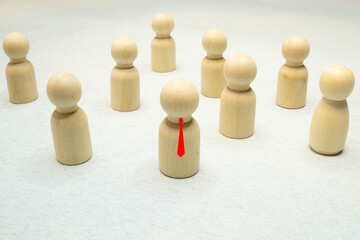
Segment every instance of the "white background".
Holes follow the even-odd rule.
[[[360,147],[359,143],[360,123],[360,2],[355,0],[333,1],[250,1],[246,2],[216,1],[91,1],[30,1],[0,0],[0,40],[13,31],[21,31],[29,38],[31,46],[28,58],[34,64],[40,97],[30,104],[16,105],[9,103],[4,69],[9,60],[5,53],[0,53],[0,240],[96,239],[309,239],[360,240]],[[257,63],[258,73],[252,86],[257,96],[255,135],[242,141],[227,138],[218,133],[219,100],[200,96],[200,104],[194,115],[201,127],[201,156],[199,173],[190,179],[178,180],[163,176],[158,169],[158,127],[165,114],[160,106],[159,95],[164,83],[177,78],[184,78],[192,82],[200,91],[200,64],[205,54],[201,44],[202,35],[210,28],[222,29],[229,40],[224,56],[239,52],[251,55]],[[50,116],[55,108],[46,97],[46,84],[51,75],[61,71],[68,71],[78,77],[82,85],[83,94],[79,104],[88,114],[94,154],[91,160],[79,166],[64,166],[56,161],[51,135]],[[320,156],[311,151],[308,144],[309,129],[313,111],[322,97],[318,85],[321,74],[328,66],[345,65],[355,73],[356,87],[348,100],[350,112],[350,128],[345,148],[341,155],[333,157]],[[286,37],[295,34],[305,35],[311,44],[310,56],[304,61],[309,71],[307,106],[299,110],[287,110],[275,106],[275,99],[278,70],[284,62],[281,52],[281,46]],[[110,73],[115,64],[110,54],[111,41],[122,35],[130,36],[138,44],[139,54],[135,64],[141,75],[141,106],[138,111],[127,113],[116,112],[110,108]],[[162,74],[151,72],[150,44],[154,34],[151,28],[151,19],[157,12],[169,12],[175,19],[174,37],[177,50],[177,68],[174,72]]]

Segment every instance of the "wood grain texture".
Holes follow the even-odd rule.
[[[10,102],[18,104],[27,103],[36,100],[38,97],[38,93],[36,79],[35,75],[34,68],[31,62],[27,60],[23,62],[15,63],[9,63],[6,68],[6,76],[9,96]]]
[[[224,77],[223,71],[223,67],[225,62],[224,58],[214,60],[207,57],[206,57],[202,60],[201,67],[201,93],[205,96],[214,98],[218,98],[220,97],[223,90],[226,86],[226,81]]]
[[[52,115],[51,120],[51,125],[54,144],[56,155],[57,160],[61,163],[67,165],[75,165],[83,163],[87,161],[91,158],[92,154],[92,148],[90,135],[88,121],[86,114],[82,108],[78,107],[77,111],[70,113],[61,113],[55,110]]]
[[[256,96],[254,92],[251,88],[249,90],[240,92],[231,90],[228,87],[223,90],[221,97],[220,108],[220,133],[227,137],[234,138],[245,138],[249,137],[253,135],[255,122],[256,102]]]
[[[199,169],[200,157],[200,130],[199,126],[197,122],[193,117],[191,121],[183,124],[184,143],[185,148],[185,152],[184,156],[180,157],[177,154],[178,143],[179,137],[179,123],[174,123],[165,118],[162,122],[159,129],[159,164],[160,170],[164,175],[175,178],[185,178],[190,177],[197,173]]]
[[[347,136],[349,125],[349,113],[348,106],[346,101],[333,101],[322,98],[315,110],[313,116],[311,124],[310,133],[310,145],[313,150],[321,154],[328,155],[333,155],[337,154],[343,150]]]
[[[276,104],[284,108],[295,109],[301,108],[305,106],[306,101],[306,97],[308,82],[308,71],[305,66],[299,67],[290,67],[285,64],[279,69],[276,100]]]
[[[115,67],[111,74],[111,106],[114,110],[125,112],[130,111],[134,111],[140,107],[140,78],[138,70],[134,67],[129,69],[120,69]]]
[[[164,39],[159,39],[155,37],[152,41],[151,44],[151,56],[152,70],[156,72],[170,72],[175,70],[176,68],[176,63],[175,42],[173,38],[171,37]]]

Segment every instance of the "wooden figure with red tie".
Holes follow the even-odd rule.
[[[198,123],[192,116],[199,104],[199,95],[195,86],[187,80],[179,79],[168,82],[162,89],[160,97],[161,106],[167,114],[167,116],[162,122],[159,129],[159,164],[160,170],[164,175],[175,178],[185,178],[190,177],[197,173],[199,169],[200,151],[200,129]]]

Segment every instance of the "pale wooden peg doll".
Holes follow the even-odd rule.
[[[29,42],[25,35],[19,32],[13,32],[6,36],[3,42],[3,48],[6,54],[10,59],[10,61],[6,68],[6,75],[8,88],[9,98],[11,102],[16,104],[27,103],[33,101],[38,98],[38,93],[35,75],[34,68],[32,64],[26,57],[30,47]]]
[[[136,58],[138,52],[136,44],[131,38],[127,37],[118,37],[113,43],[111,49],[111,54],[117,64],[112,71],[111,76],[111,107],[116,110],[124,112],[136,110],[140,107],[140,80],[139,73],[136,67],[134,67],[133,62]]]
[[[156,34],[155,38],[151,41],[151,56],[152,70],[156,72],[169,72],[175,70],[176,66],[175,45],[175,41],[170,35],[174,27],[174,21],[170,14],[164,13],[160,13],[155,15],[152,21],[152,29]]]
[[[220,111],[220,117],[219,130],[222,135],[232,138],[245,138],[249,137],[253,134],[254,129],[256,102],[256,96],[254,92],[250,87],[250,83],[254,80],[257,72],[257,67],[255,61],[249,56],[245,54],[239,53],[231,56],[227,59],[224,65],[224,76],[228,83],[227,87],[223,91],[221,96]]]
[[[286,59],[286,63],[280,68],[278,76],[277,91],[276,102],[278,106],[285,108],[292,109],[296,109],[304,107],[306,102],[306,97],[308,81],[308,72],[307,68],[303,65],[303,61],[305,60],[309,53],[310,47],[309,43],[305,37],[299,35],[295,35],[286,39],[282,46],[282,53],[285,59]]]
[[[202,39],[202,43],[203,47],[207,54],[207,56],[203,60],[201,66],[201,93],[208,97],[216,98],[220,98],[222,91],[226,86],[226,81],[224,77],[223,71],[223,67],[225,60],[223,57],[223,53],[226,49],[227,45],[227,41],[226,37],[224,33],[218,30],[212,29],[205,33]]]
[[[200,129],[197,122],[192,116],[199,104],[199,95],[197,90],[193,84],[186,80],[179,79],[168,82],[162,89],[160,97],[161,106],[167,114],[167,116],[162,122],[159,129],[159,166],[162,173],[170,177],[177,178],[184,178],[192,176],[197,173],[199,169],[200,151]]]
[[[318,153],[326,155],[335,155],[341,152],[344,147],[346,141],[349,125],[349,112],[346,99],[351,93],[354,87],[355,79],[351,70],[343,66],[334,66],[325,70],[321,76],[320,81],[320,89],[323,95],[323,97],[317,106],[313,115],[310,130],[310,134],[309,139],[311,148]]]
[[[51,102],[56,106],[56,110],[52,113],[51,122],[52,132],[56,155],[57,160],[61,163],[67,165],[74,165],[83,163],[90,159],[92,155],[92,148],[89,129],[88,120],[86,114],[82,108],[78,107],[77,103],[80,99],[82,92],[80,83],[74,75],[65,72],[61,72],[52,76],[48,82],[47,87],[47,94]]]

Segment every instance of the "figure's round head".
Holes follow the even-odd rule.
[[[166,13],[159,13],[153,17],[152,22],[152,28],[158,38],[165,38],[169,37],[174,27],[174,21],[171,15]]]
[[[168,118],[170,121],[177,122],[179,118],[183,118],[185,122],[191,119],[192,112],[193,114],[198,107],[199,101],[199,94],[195,86],[190,82],[186,80],[182,79],[177,79],[169,82],[164,86],[161,92],[160,97],[161,106],[168,115]]]
[[[222,58],[222,53],[226,50],[227,46],[227,41],[226,37],[224,33],[220,31],[215,29],[211,29],[204,34],[202,40],[202,44],[204,49],[207,53],[207,57],[215,59],[218,58]]]
[[[52,76],[49,80],[47,86],[47,94],[51,102],[55,105],[58,112],[65,113],[69,113],[74,112],[77,108],[77,104],[80,99],[82,93],[81,86],[79,80],[75,76],[70,73],[65,72],[61,72]]]
[[[25,59],[30,47],[29,41],[25,35],[19,32],[12,32],[5,37],[3,43],[3,48],[7,56],[12,60],[20,60]]]
[[[288,66],[302,66],[304,61],[307,57],[309,55],[310,47],[308,40],[304,37],[300,35],[295,35],[287,38],[284,42],[282,46],[282,53],[285,59]]]
[[[116,62],[119,67],[125,67],[123,68],[132,67],[133,65],[133,61],[136,59],[138,52],[137,46],[134,40],[128,37],[124,36],[117,38],[113,43],[111,49],[111,54],[113,58]]]
[[[325,70],[321,76],[320,81],[320,89],[324,97],[330,100],[335,101],[341,101],[345,100],[351,93],[354,87],[355,81],[354,75],[351,70],[343,66],[334,66]]]
[[[231,56],[225,61],[223,69],[224,73],[224,77],[225,77],[228,83],[228,88],[235,90],[245,90],[249,89],[251,82],[255,79],[257,72],[257,67],[255,62],[251,56],[242,53],[238,53]]]

